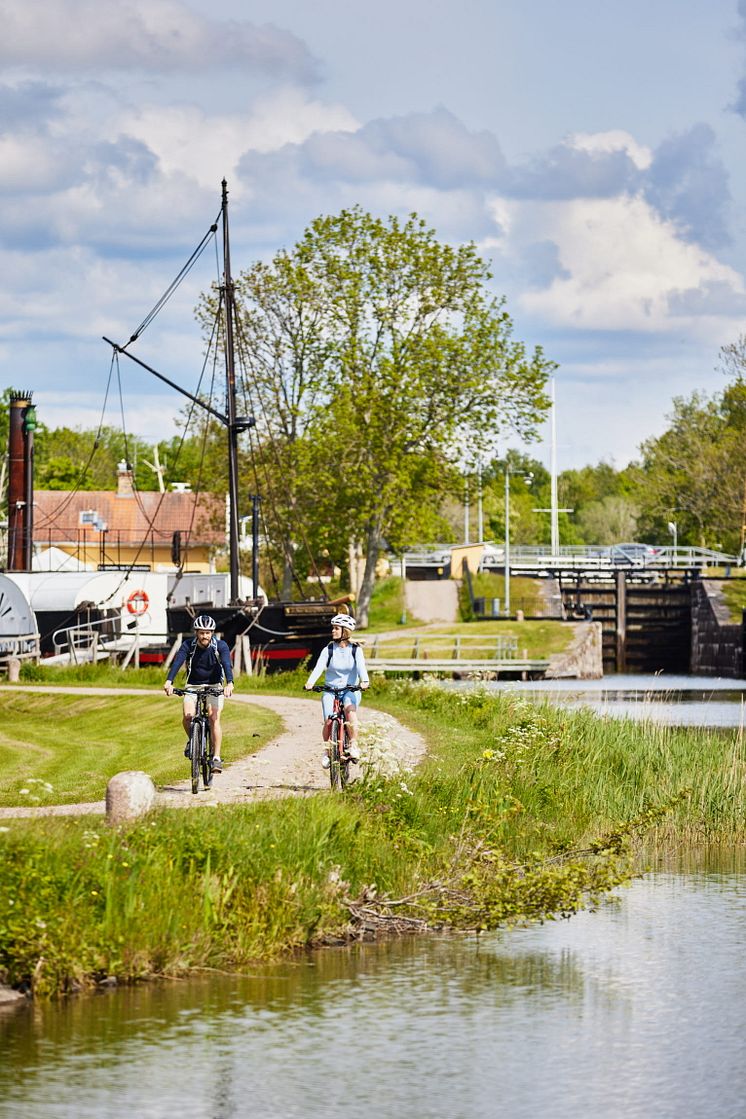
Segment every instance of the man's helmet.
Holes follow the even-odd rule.
[[[356,622],[354,618],[348,614],[336,614],[331,620],[331,626],[339,626],[347,629],[351,631],[355,629],[356,625]]]
[[[193,624],[193,628],[195,632],[199,630],[208,631],[214,631],[216,628],[216,621],[210,616],[204,614],[196,617]]]

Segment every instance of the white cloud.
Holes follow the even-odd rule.
[[[694,312],[691,291],[729,291],[736,297],[744,296],[744,283],[740,274],[697,245],[682,241],[673,223],[663,220],[643,198],[624,196],[607,199],[577,199],[565,202],[508,202],[499,198],[495,205],[495,216],[511,233],[493,242],[506,257],[520,257],[524,245],[543,240],[556,244],[562,272],[544,290],[523,292],[519,301],[523,309],[553,325],[583,330],[682,331],[681,292],[689,292],[689,304]],[[687,328],[693,329],[697,320],[705,332],[714,330],[719,337],[723,329],[722,317],[715,328],[707,315],[698,321],[692,312]],[[671,304],[678,296],[678,305],[673,315]],[[505,223],[506,208],[511,219]]]
[[[568,137],[567,144],[576,150],[592,153],[603,153],[624,152],[640,170],[647,170],[652,163],[653,155],[651,149],[638,143],[631,134],[622,130],[611,130],[606,132],[592,133],[573,133]]]
[[[303,80],[311,77],[315,66],[305,45],[294,34],[270,25],[259,26],[245,21],[205,19],[178,0],[0,0],[0,59],[6,66],[39,67],[56,72],[85,70],[99,72],[133,68],[151,70],[155,73],[208,71],[220,66],[234,66],[271,74],[292,74]]]
[[[209,114],[195,106],[172,105],[168,107],[153,105],[123,114],[118,123],[121,131],[140,140],[157,156],[161,169],[168,174],[177,172],[195,180],[202,186],[215,188],[224,175],[230,178],[235,172],[242,155],[248,151],[264,153],[281,148],[284,144],[300,144],[315,132],[356,129],[359,123],[343,106],[310,99],[298,88],[286,87],[258,99],[247,113]]]

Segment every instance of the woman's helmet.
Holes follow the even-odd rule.
[[[206,631],[214,631],[216,628],[216,621],[210,616],[204,614],[196,617],[193,624],[193,628],[195,632],[199,630]]]
[[[338,614],[331,618],[331,626],[338,626],[353,631],[356,626],[356,622],[354,618],[348,614]]]

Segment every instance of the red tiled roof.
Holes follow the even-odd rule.
[[[122,496],[110,491],[51,491],[35,490],[34,495],[34,538],[39,542],[77,541],[84,537],[99,538],[99,531],[81,522],[81,512],[94,511],[109,533],[128,543],[139,542],[153,533],[155,539],[170,542],[174,531],[181,531],[185,537],[190,532],[189,543],[217,546],[225,544],[225,499],[217,495],[171,492],[140,491],[137,495]]]

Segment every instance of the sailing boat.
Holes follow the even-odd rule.
[[[242,599],[239,563],[239,494],[238,461],[239,437],[255,425],[254,418],[237,414],[235,348],[236,322],[235,290],[231,272],[227,183],[224,178],[222,185],[220,224],[222,231],[223,266],[218,313],[223,315],[222,322],[225,358],[226,409],[224,413],[189,392],[131,353],[128,348],[139,337],[139,331],[123,346],[105,337],[115,354],[127,357],[217,419],[226,428],[227,442],[229,497],[228,537],[229,569],[228,603],[223,605],[215,601],[186,601],[178,606],[172,599],[167,608],[169,640],[191,630],[193,617],[203,611],[212,614],[225,640],[233,647],[240,637],[249,637],[252,661],[263,664],[268,670],[294,667],[308,656],[316,656],[329,640],[329,624],[340,603],[324,599],[297,602],[271,601],[259,595],[259,534],[258,497],[252,498],[252,599]],[[211,233],[217,233],[218,222],[211,227]]]

